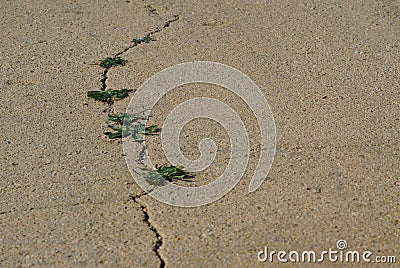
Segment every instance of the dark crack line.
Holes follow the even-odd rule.
[[[167,23],[166,21],[162,27],[155,30],[149,33],[147,36],[149,36],[160,32],[164,29],[169,27],[172,22],[175,22],[179,20],[179,15],[175,15],[173,19],[167,21]]]
[[[165,22],[163,26],[145,35],[147,37],[149,37],[155,34],[160,32],[166,28],[168,28],[172,22],[175,22],[179,20],[179,16],[177,15],[175,15],[173,19],[171,19],[166,22]],[[129,46],[122,51],[115,54],[115,57],[119,56],[123,54],[132,48],[133,48],[140,45],[146,44],[147,43],[142,43],[136,44],[136,43],[130,46]]]
[[[163,268],[165,267],[165,262],[159,251],[163,243],[163,240],[161,235],[155,227],[150,221],[150,218],[145,205],[139,201],[140,197],[144,196],[148,194],[148,192],[142,192],[140,195],[130,196],[131,200],[140,206],[143,214],[143,222],[145,222],[151,231],[155,234],[156,240],[155,244],[153,248],[153,251],[158,258],[160,262],[160,267]],[[156,30],[152,31],[145,36],[149,37],[160,32],[169,27],[170,27],[171,23],[175,22],[179,20],[179,16],[175,14],[174,18],[169,20],[164,23],[162,27],[157,28]],[[101,90],[103,91],[107,90],[107,86],[108,74],[109,71],[112,67],[108,68],[105,68],[103,72],[101,80],[100,79],[101,85]],[[114,57],[120,56],[129,50],[137,46],[141,45],[146,43],[134,43],[121,51],[115,54]],[[140,158],[144,158],[144,155],[146,151],[146,147],[144,147],[140,154]],[[113,108],[113,103],[109,103],[109,110]]]
[[[169,27],[170,27],[171,23],[175,22],[179,20],[179,16],[177,15],[175,15],[173,19],[171,19],[166,22],[165,22],[163,26],[147,34],[146,33],[146,37],[149,37],[160,32],[165,29]],[[113,67],[108,67],[110,68],[105,68],[100,81],[101,83],[101,90],[103,91],[107,90],[107,86],[108,74],[109,70]],[[115,54],[114,57],[116,57],[120,56],[129,50],[137,46],[145,44],[146,43],[135,43],[127,47],[123,50],[122,51]]]
[[[147,213],[147,208],[143,203],[138,200],[139,199],[143,196],[148,195],[145,192],[138,195],[132,196],[131,195],[131,200],[140,206],[141,209],[143,214],[143,222],[145,222],[151,231],[155,234],[156,240],[156,242],[153,248],[153,252],[155,253],[158,258],[160,262],[160,268],[164,268],[165,266],[165,262],[163,258],[160,253],[160,249],[163,243],[163,240],[161,235],[154,225],[150,222],[150,218],[148,212]]]
[[[101,80],[100,79],[101,85],[101,90],[104,91],[107,89],[107,82],[108,76],[107,76],[109,69],[110,68],[108,68],[104,69],[104,72],[103,72]]]

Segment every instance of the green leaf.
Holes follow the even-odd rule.
[[[143,137],[141,136],[137,133],[131,133],[131,136],[136,140],[134,141],[140,142],[144,141]]]
[[[148,183],[152,185],[162,186],[166,184],[168,182],[166,181],[172,182],[175,180],[185,180],[183,179],[192,177],[191,174],[184,170],[184,168],[180,166],[171,166],[163,165],[159,167],[158,167],[154,170],[149,171],[146,175],[145,178]]]
[[[89,91],[87,92],[87,96],[94,99],[98,101],[107,102],[111,99],[109,94],[105,91],[98,90],[94,91]]]
[[[146,175],[145,179],[149,184],[158,186],[162,186],[166,184],[166,180],[158,173],[155,171],[151,171]]]
[[[152,125],[150,126],[145,128],[144,134],[153,134],[158,133],[162,130],[156,125]]]
[[[129,92],[130,92],[134,91],[130,89],[123,89],[119,90],[107,90],[106,92],[111,95],[111,97],[115,99],[116,100],[120,100],[125,98],[129,96]]]
[[[144,120],[147,118],[143,115],[139,114],[130,115],[125,113],[121,113],[121,114],[109,116],[109,120],[118,124],[113,125],[109,125],[110,128],[116,132],[109,132],[105,133],[110,137],[110,136],[114,138],[121,137],[119,138],[130,136],[138,142],[144,141],[142,135],[147,135],[159,133],[161,129],[156,125],[154,125],[147,127],[141,122],[138,122],[138,120]]]
[[[127,61],[120,57],[106,57],[108,58],[104,58],[99,65],[104,68],[110,68],[114,66],[124,66]]]
[[[122,89],[120,90],[107,90],[103,91],[101,90],[89,91],[87,92],[87,96],[94,99],[98,101],[105,102],[110,102],[114,100],[120,100],[129,96],[129,92],[133,91],[130,89]]]
[[[146,116],[139,114],[133,114],[120,113],[122,114],[115,115],[111,115],[109,116],[109,120],[114,122],[122,124],[122,123],[129,124],[135,122],[139,120],[146,120],[147,118]]]
[[[115,132],[106,132],[105,134],[111,139],[123,138],[122,137],[122,130],[119,130]]]
[[[126,116],[126,114],[125,113],[121,113],[121,114],[109,116],[109,120],[117,123],[122,123],[124,120]]]
[[[117,125],[109,125],[110,128],[116,131],[122,131],[122,127]]]
[[[179,166],[175,166],[171,165],[172,166],[163,165],[162,166],[157,168],[155,171],[156,172],[160,175],[166,180],[170,182],[171,182],[174,180],[181,180],[186,178],[190,178],[191,176],[189,172],[185,171],[183,167]]]

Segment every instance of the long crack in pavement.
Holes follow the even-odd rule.
[[[159,259],[161,268],[165,267],[165,262],[160,252],[160,249],[163,243],[162,237],[160,233],[155,226],[151,223],[149,215],[147,211],[148,210],[145,204],[139,200],[142,197],[148,193],[140,193],[142,194],[130,196],[131,200],[140,206],[143,214],[143,221],[155,235],[156,241],[154,246],[153,251]],[[175,17],[165,22],[162,27],[160,27],[146,34],[146,37],[149,37],[160,32],[169,27],[170,27],[171,23],[175,22],[179,20],[179,15],[175,15]],[[101,80],[100,79],[101,85],[101,90],[105,91],[107,88],[108,73],[111,67],[109,67],[104,70]],[[129,50],[140,45],[146,43],[134,43],[134,44],[115,54],[114,57],[120,56]],[[113,111],[113,103],[109,103],[109,110]]]
[[[163,243],[163,240],[161,235],[154,225],[151,223],[149,214],[148,213],[147,208],[144,203],[139,200],[142,196],[146,195],[148,193],[141,193],[140,195],[130,196],[131,200],[134,202],[139,205],[143,213],[143,222],[146,223],[150,230],[154,233],[156,238],[156,242],[153,248],[153,252],[155,253],[158,258],[160,262],[160,268],[166,267],[165,266],[165,261],[162,256],[160,252],[160,249]]]

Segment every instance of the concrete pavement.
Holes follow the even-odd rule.
[[[376,256],[400,256],[399,136],[399,4],[395,1],[353,3],[312,1],[250,1],[195,2],[183,1],[100,1],[74,1],[66,3],[47,1],[2,1],[0,27],[1,53],[0,105],[2,128],[1,143],[0,220],[0,267],[37,266],[110,267],[260,267],[280,264],[257,261],[257,253],[267,246],[272,250],[314,250],[318,252],[335,247],[339,239],[347,240],[349,250],[370,251]],[[127,169],[122,152],[121,142],[108,140],[103,134],[107,129],[107,105],[87,99],[86,92],[105,86],[109,89],[136,88],[155,73],[175,64],[199,60],[216,61],[235,67],[250,77],[261,89],[273,112],[277,129],[277,150],[272,168],[266,182],[254,193],[248,193],[248,185],[256,166],[259,137],[256,121],[243,102],[223,88],[206,85],[186,85],[185,94],[178,89],[163,98],[152,112],[152,122],[161,125],[168,112],[179,102],[198,96],[215,97],[235,108],[246,124],[250,137],[252,154],[248,170],[236,188],[217,202],[199,208],[181,208],[165,205],[142,193]],[[182,151],[193,159],[199,156],[198,141],[207,136],[213,138],[221,150],[212,166],[196,176],[196,182],[204,182],[223,172],[229,160],[226,133],[216,124],[200,121],[189,124],[182,134]],[[94,65],[102,58],[118,54],[129,61],[124,67],[111,68],[104,78],[104,69]],[[155,163],[162,164],[166,161],[160,146],[159,136],[149,138],[149,152]],[[131,40],[152,32],[157,41],[133,47]],[[111,108],[123,113],[129,100],[117,101]],[[343,263],[324,261],[326,267],[341,267]],[[294,263],[290,265],[309,267],[310,264]],[[348,265],[362,268],[362,263]],[[381,266],[395,268],[395,263]]]

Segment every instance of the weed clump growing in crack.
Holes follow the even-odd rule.
[[[117,56],[118,57],[108,57],[103,59],[99,65],[104,68],[110,68],[114,66],[124,66],[127,61],[122,58]]]
[[[168,166],[167,165],[163,165],[159,167],[158,167],[154,170],[149,171],[145,178],[148,183],[152,185],[161,186],[165,185],[168,182],[173,182],[177,180],[185,181],[189,178],[193,177],[192,175],[181,166],[176,166],[172,165]]]
[[[149,43],[151,41],[155,41],[157,40],[149,35],[146,36],[141,38],[135,38],[131,41],[133,42],[137,45],[143,43]]]
[[[97,101],[106,102],[110,104],[115,100],[120,100],[125,98],[129,96],[129,92],[134,91],[131,89],[123,89],[119,90],[99,90],[89,91],[87,92],[87,96],[96,100]]]
[[[132,126],[131,126],[109,125],[110,128],[114,130],[114,132],[108,132],[104,133],[111,139],[114,139],[126,137],[131,136],[136,140],[134,141],[140,142],[144,141],[143,137],[140,135],[145,135],[156,134],[160,132],[160,127],[159,129],[157,125],[154,125],[149,127],[145,127],[143,123],[138,123]]]
[[[111,139],[116,139],[131,136],[135,141],[140,142],[144,141],[142,135],[152,135],[157,134],[162,130],[156,125],[152,125],[147,127],[142,123],[137,120],[143,120],[147,118],[142,115],[138,114],[132,115],[123,113],[123,114],[109,116],[109,120],[118,124],[108,126],[115,132],[108,132],[104,133]]]

